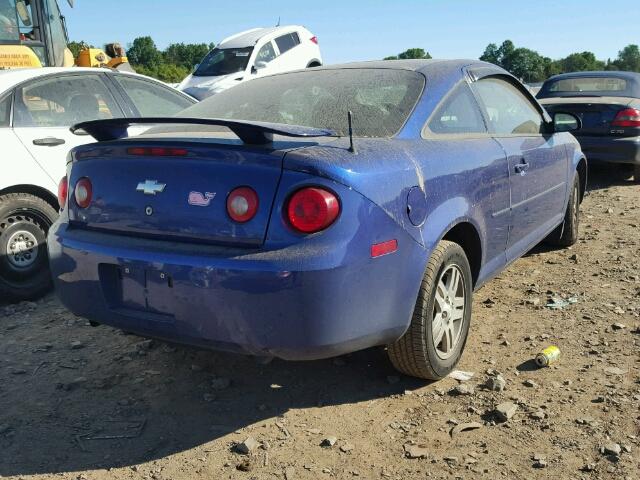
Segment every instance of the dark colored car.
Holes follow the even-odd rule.
[[[207,347],[297,360],[330,357],[377,345],[388,345],[392,364],[407,374],[434,379],[445,377],[458,362],[467,339],[471,317],[472,292],[544,239],[561,247],[575,243],[578,232],[579,205],[585,189],[587,165],[578,143],[566,129],[571,120],[575,129],[580,121],[569,115],[558,115],[555,123],[522,84],[501,68],[477,61],[393,61],[326,67],[271,76],[238,85],[182,112],[178,118],[97,121],[77,125],[101,142],[73,150],[61,191],[62,215],[49,234],[49,251],[57,292],[63,303],[76,314],[139,334]],[[167,123],[137,138],[125,138],[127,124]],[[348,111],[353,112],[353,149],[349,137]]]
[[[580,72],[563,74],[552,77],[545,82],[537,97],[546,109],[552,114],[559,111],[573,113],[582,120],[582,128],[574,133],[589,161],[628,164],[634,165],[635,180],[640,183],[640,73],[612,71],[602,72]]]

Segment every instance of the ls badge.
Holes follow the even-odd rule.
[[[189,205],[196,206],[205,207],[209,206],[211,202],[215,197],[217,193],[212,193],[208,192],[204,193],[193,191],[189,193],[188,200]]]

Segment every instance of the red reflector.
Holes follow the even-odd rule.
[[[398,247],[397,240],[393,239],[382,243],[371,245],[371,257],[374,258],[378,257],[392,253],[396,251]]]
[[[633,108],[629,108],[618,112],[613,122],[612,121],[612,126],[625,127],[640,127],[640,110]]]
[[[257,193],[251,187],[239,187],[232,191],[227,198],[227,211],[230,217],[235,221],[239,223],[244,223],[254,218],[258,210],[259,202]]]
[[[319,44],[317,36],[315,36],[310,39],[313,43],[317,45]]]
[[[293,228],[303,233],[314,233],[325,229],[331,225],[336,219],[340,212],[340,205],[336,196],[332,193],[326,190],[314,187],[300,189],[293,195],[289,201],[287,212],[289,222]]]
[[[92,186],[91,182],[88,178],[84,177],[79,179],[75,186],[74,191],[74,195],[76,203],[80,208],[87,208],[91,204],[92,198]]]
[[[60,181],[58,187],[58,199],[60,210],[63,210],[66,204],[67,199],[68,195],[68,180],[66,175]]]
[[[188,150],[182,148],[166,147],[132,147],[127,149],[127,154],[131,155],[140,156],[188,156]]]

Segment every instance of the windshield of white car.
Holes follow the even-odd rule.
[[[237,85],[181,112],[178,116],[190,118],[211,118],[256,121],[330,129],[340,136],[348,135],[348,111],[353,111],[353,134],[360,137],[389,137],[397,134],[408,118],[421,95],[425,84],[424,75],[412,71],[389,69],[359,68],[355,69],[331,69],[323,70],[313,69],[260,78]]]
[[[254,47],[246,47],[244,48],[234,48],[222,49],[216,48],[207,54],[193,74],[195,76],[218,76],[231,74],[244,71],[246,69]]]

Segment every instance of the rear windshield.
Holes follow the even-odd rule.
[[[363,69],[317,70],[316,69],[261,78],[241,84],[207,99],[183,111],[179,117],[212,118],[259,121],[331,129],[341,136],[348,135],[348,111],[352,111],[354,135],[362,137],[389,137],[397,133],[407,120],[422,92],[425,82],[424,75],[411,71],[384,69]]]
[[[617,77],[609,77],[600,76],[596,77],[577,77],[546,81],[539,93],[538,98],[554,97],[559,96],[586,96],[590,95],[603,96],[629,96],[630,85],[626,79]]]
[[[195,76],[218,76],[232,74],[246,70],[249,60],[253,50],[253,47],[242,48],[214,49],[206,55],[193,74]]]

